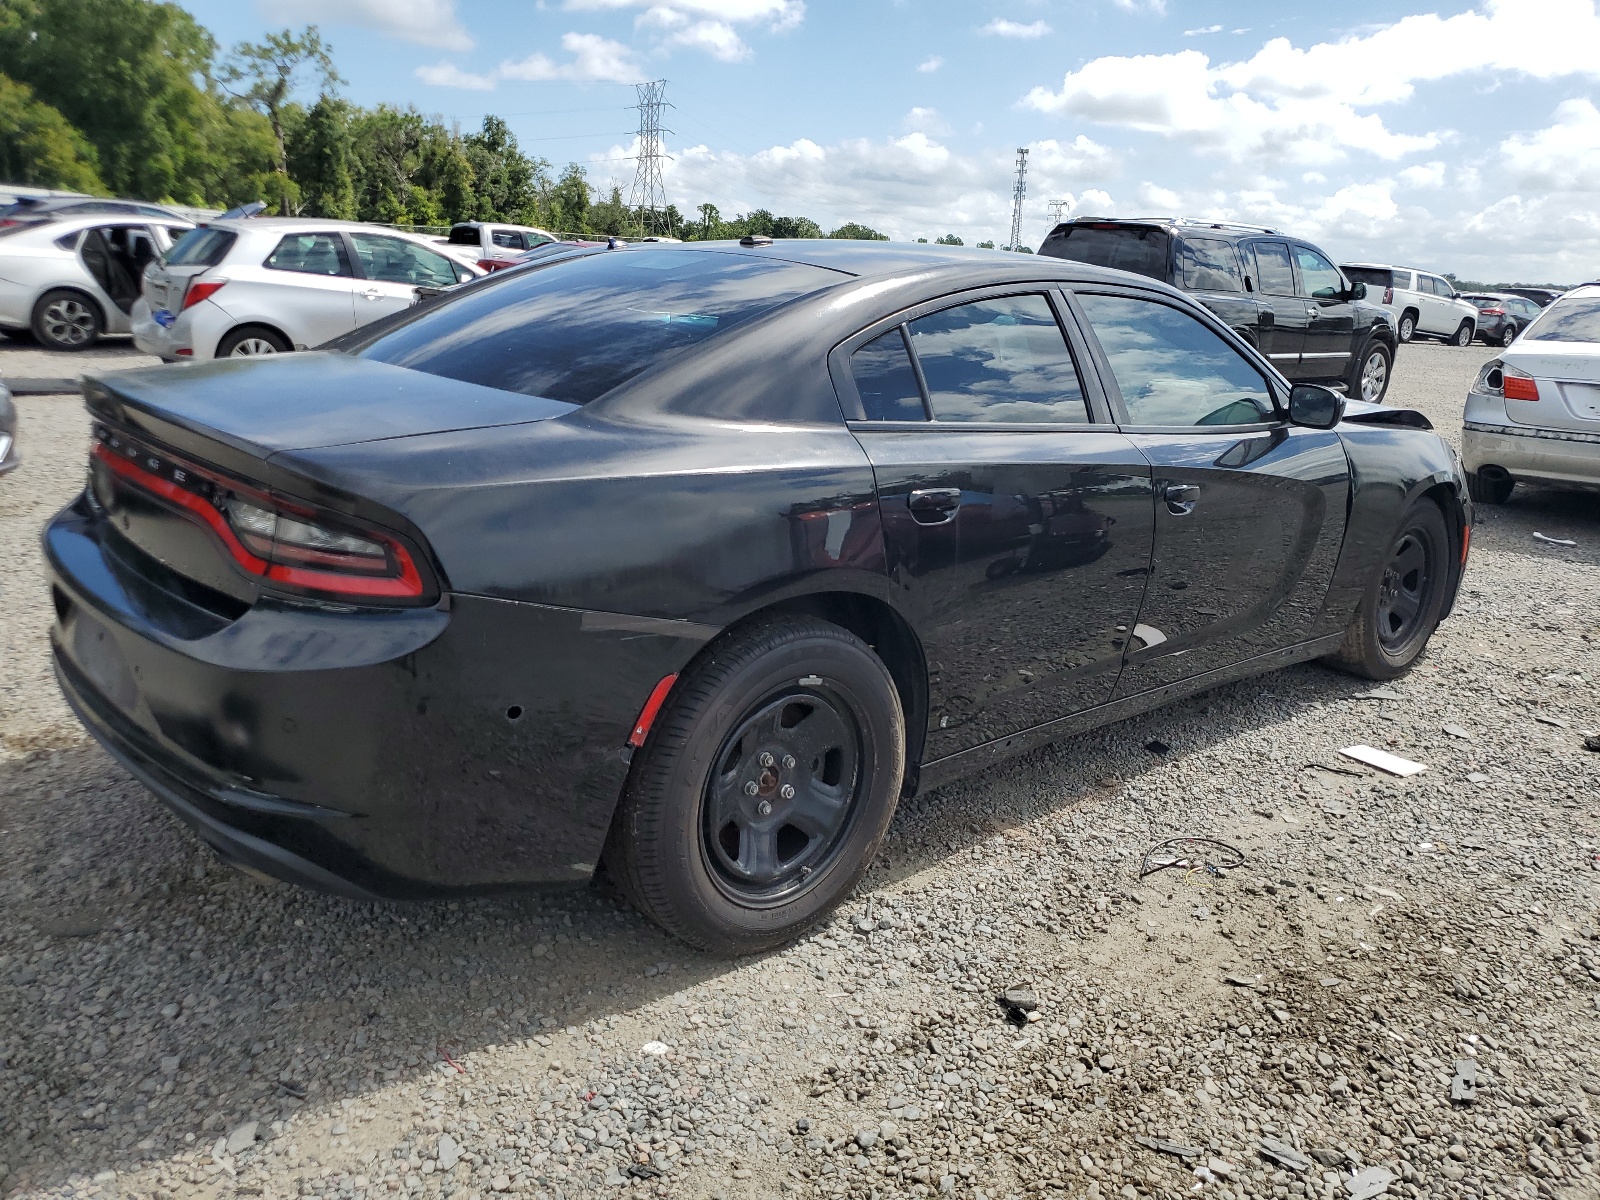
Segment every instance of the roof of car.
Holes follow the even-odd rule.
[[[1119,217],[1085,216],[1071,218],[1061,222],[1050,231],[1052,235],[1060,229],[1073,227],[1113,225],[1148,226],[1199,233],[1212,237],[1243,238],[1260,236],[1285,237],[1291,238],[1295,236],[1278,229],[1247,223],[1168,215],[1169,216]]]
[[[733,241],[640,244],[622,248],[625,253],[657,252],[661,253],[710,252],[734,253],[775,258],[859,276],[886,276],[921,270],[966,268],[990,272],[1008,267],[1007,274],[1043,274],[1051,277],[1116,276],[1124,275],[1050,256],[924,243],[830,239],[776,239],[751,245]]]

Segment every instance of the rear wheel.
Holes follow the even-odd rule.
[[[1511,476],[1504,474],[1486,475],[1470,471],[1467,475],[1469,495],[1474,502],[1500,506],[1508,501],[1515,487],[1515,481]]]
[[[232,331],[221,340],[216,351],[216,358],[244,357],[287,352],[292,348],[287,340],[275,331],[261,326],[245,326]]]
[[[1518,332],[1517,328],[1514,323],[1508,322],[1502,331],[1500,336],[1499,343],[1502,347],[1509,346],[1514,342]]]
[[[1451,344],[1460,347],[1466,347],[1471,345],[1474,337],[1474,327],[1470,321],[1463,321],[1451,339]]]
[[[1415,336],[1417,315],[1411,311],[1407,311],[1401,315],[1398,327],[1398,338],[1401,343],[1410,343]]]
[[[1386,343],[1374,341],[1368,344],[1361,357],[1357,360],[1345,382],[1348,395],[1372,403],[1381,403],[1386,394],[1392,372],[1393,351]]]
[[[1450,540],[1442,511],[1432,500],[1424,498],[1414,502],[1405,513],[1388,552],[1373,577],[1347,629],[1344,642],[1333,657],[1334,663],[1352,674],[1375,680],[1393,679],[1406,671],[1423,651],[1440,619],[1451,564]]]
[[[32,324],[34,336],[45,348],[66,351],[83,350],[95,344],[103,332],[103,318],[97,304],[84,293],[64,288],[46,292],[35,305]]]
[[[898,694],[887,668],[865,643],[840,627],[808,618],[784,616],[750,626],[715,645],[677,684],[635,762],[608,841],[605,861],[619,888],[639,910],[673,934],[698,947],[722,954],[750,954],[785,942],[826,915],[853,890],[877,851],[896,807],[904,765],[904,725]]]

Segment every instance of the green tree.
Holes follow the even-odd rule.
[[[626,204],[619,185],[614,183],[606,199],[591,204],[587,211],[584,232],[612,236],[632,235],[638,232],[641,227],[639,215]]]
[[[977,243],[977,248],[992,249],[996,248],[993,240],[987,240]]]
[[[866,226],[855,222],[847,222],[829,233],[828,237],[835,239],[848,240],[888,240],[888,236]]]
[[[206,135],[226,118],[224,101],[209,89],[216,42],[189,14],[175,4],[148,0],[0,0],[0,72],[31,88],[37,100],[57,110],[93,146],[100,179],[115,194],[199,204],[207,202],[206,184],[227,172]]]
[[[336,97],[324,95],[294,125],[288,136],[287,157],[289,174],[299,194],[301,211],[309,215],[337,219],[355,219],[358,211],[354,170],[355,156],[351,129],[352,121],[351,106]]]
[[[96,168],[93,146],[55,109],[35,98],[31,88],[0,75],[0,178],[24,185],[100,194],[105,190]]]
[[[582,233],[588,230],[588,211],[591,203],[589,187],[584,169],[579,164],[569,164],[548,191],[544,206],[548,216],[546,223],[552,231],[563,233]]]
[[[959,236],[952,234],[947,234],[934,240],[936,244],[951,246],[963,246],[964,242]]]
[[[542,159],[531,159],[523,154],[505,121],[497,116],[486,116],[479,132],[461,140],[473,175],[470,219],[534,224],[539,214],[539,195],[548,189],[550,164]]]
[[[772,236],[776,238],[794,238],[805,239],[820,238],[824,236],[822,229],[815,221],[805,217],[775,217],[772,222]]]
[[[268,34],[263,43],[239,42],[219,74],[223,83],[238,89],[233,94],[268,117],[277,144],[280,190],[277,199],[280,213],[287,215],[299,212],[298,198],[289,171],[285,114],[304,69],[308,67],[319,76],[323,93],[333,92],[342,81],[334,67],[330,47],[324,43],[316,26],[310,25],[297,36],[288,29]]]

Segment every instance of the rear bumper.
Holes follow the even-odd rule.
[[[186,330],[180,333],[180,328],[187,324],[180,318],[172,327],[163,327],[154,319],[150,305],[141,297],[135,302],[130,317],[130,321],[134,344],[141,352],[157,356],[168,362],[183,361],[176,351],[181,348],[190,348]]]
[[[1516,479],[1586,487],[1600,487],[1600,435],[1541,429],[1535,427],[1487,424],[1468,421],[1462,428],[1462,457],[1467,470],[1475,473],[1485,466],[1500,467]]]

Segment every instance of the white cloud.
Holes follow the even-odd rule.
[[[1154,215],[1180,215],[1182,200],[1178,193],[1167,188],[1148,182],[1143,182],[1137,190],[1139,203]]]
[[[907,131],[927,133],[935,136],[950,133],[949,125],[940,117],[937,108],[917,106],[911,108],[901,123]]]
[[[459,51],[471,49],[474,43],[457,18],[455,0],[258,0],[258,7],[269,21],[291,23],[310,21],[325,25],[347,24],[376,30],[407,41],[440,49]]]
[[[542,53],[535,53],[522,60],[503,62],[496,72],[498,78],[526,81],[558,80],[608,82],[634,82],[645,78],[629,47],[596,34],[569,32],[562,37],[561,46],[572,58],[566,63],[557,63]]]
[[[472,90],[494,90],[497,80],[493,74],[485,75],[468,72],[452,63],[442,61],[436,64],[419,66],[415,72],[416,77],[427,85]]]
[[[1130,12],[1148,11],[1156,15],[1164,15],[1166,11],[1166,0],[1114,0],[1115,7]]]
[[[1399,172],[1398,177],[1403,184],[1415,188],[1440,188],[1445,185],[1447,165],[1441,161],[1433,161],[1425,164],[1414,165]]]
[[[804,0],[565,0],[564,8],[575,11],[604,11],[641,10],[635,24],[668,31],[662,44],[700,49],[719,61],[730,62],[746,59],[753,53],[736,27],[759,27],[776,34],[798,27],[805,15]]]
[[[1219,24],[1214,24],[1209,26],[1187,30],[1183,31],[1183,36],[1188,37],[1202,36],[1222,32],[1223,26]]]
[[[986,35],[1020,39],[1036,39],[1049,35],[1053,30],[1044,20],[1038,20],[1028,24],[1024,24],[998,17],[982,27],[979,32]]]
[[[1501,153],[1518,186],[1525,189],[1554,192],[1586,191],[1600,194],[1600,113],[1593,101],[1585,97],[1565,101],[1555,110],[1555,124],[1529,135],[1514,135],[1501,144]]]
[[[924,73],[930,73],[938,71],[944,64],[944,60],[941,56],[935,55],[928,58],[918,65],[917,70]]]
[[[1251,158],[1318,164],[1336,161],[1357,150],[1391,160],[1440,144],[1442,134],[1394,133],[1369,109],[1410,99],[1417,84],[1481,69],[1517,73],[1543,79],[1572,75],[1600,76],[1600,19],[1591,0],[1486,0],[1482,10],[1446,17],[1430,14],[1408,17],[1369,34],[1299,49],[1283,38],[1272,39],[1247,61],[1215,65],[1200,51],[1096,59],[1065,76],[1059,92],[1038,86],[1025,95],[1024,104],[1037,110],[1186,139],[1219,150],[1236,161]]]
[[[718,61],[735,62],[749,57],[752,51],[732,26],[721,20],[706,19],[694,22],[672,34],[667,40],[668,45],[679,45],[702,50]]]

